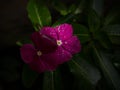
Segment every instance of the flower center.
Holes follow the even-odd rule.
[[[57,44],[59,47],[62,43],[62,41],[61,40],[57,40]]]
[[[41,51],[37,51],[37,55],[40,56],[42,55],[42,52]]]

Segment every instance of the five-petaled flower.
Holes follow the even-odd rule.
[[[56,69],[58,65],[70,60],[72,57],[72,55],[78,53],[81,49],[81,47],[79,39],[75,36],[73,34],[73,30],[71,25],[69,24],[61,24],[61,25],[54,27],[44,27],[38,32],[33,33],[32,36],[32,40],[34,44],[34,46],[31,44],[26,44],[22,46],[20,50],[21,50],[21,54],[22,58],[23,59],[25,63],[29,64],[30,67],[34,70],[38,72],[51,71]]]

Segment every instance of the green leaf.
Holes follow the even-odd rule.
[[[114,50],[114,55],[112,56],[114,56],[112,61],[120,64],[120,46],[115,45]]]
[[[109,16],[106,16],[104,23],[105,26],[111,24],[113,21],[114,23],[115,18],[116,20],[117,14],[118,13],[111,13],[109,14],[107,15]]]
[[[103,11],[104,0],[93,0],[93,9],[98,13],[96,14],[102,15]]]
[[[77,10],[79,13],[83,11],[87,11],[87,10],[91,9],[93,2],[93,0],[78,0],[78,5],[79,3]]]
[[[114,25],[109,25],[103,28],[104,31],[106,31],[110,39],[113,44],[117,44],[120,45],[120,41],[119,43],[120,37],[120,24],[116,24]]]
[[[39,1],[37,3],[37,0],[30,0],[27,6],[28,15],[31,21],[35,27],[41,27],[45,25],[50,25],[51,23],[51,17],[50,13],[48,9],[43,3]]]
[[[103,30],[107,32],[109,36],[120,36],[120,24],[117,24],[113,25],[109,25],[104,27]]]
[[[100,18],[96,12],[92,9],[91,9],[88,14],[88,23],[90,31],[93,32],[97,31],[100,27]]]
[[[108,55],[100,50],[94,46],[93,47],[94,53],[94,57],[97,63],[102,71],[102,72],[104,75],[104,76],[108,82],[112,89],[113,90],[120,90],[120,76],[117,71],[114,67],[110,61],[110,59],[109,55]]]
[[[76,6],[77,5],[73,4],[69,7],[68,12],[69,13],[70,13],[74,12],[75,14]],[[76,14],[77,14],[77,13],[76,12]]]
[[[87,89],[92,90],[94,90],[94,87],[93,86],[97,84],[98,80],[100,80],[101,75],[100,74],[98,70],[96,69],[98,68],[96,68],[87,62],[83,59],[78,56],[74,58],[72,58],[74,59],[69,62],[68,63],[71,73],[73,73],[74,77],[75,75],[76,81],[77,83],[74,84],[79,84],[77,85],[81,87],[77,90],[79,90],[81,88],[84,90],[89,90]]]
[[[62,14],[63,16],[68,14],[68,11],[66,5],[60,1],[54,1],[53,4],[53,8],[55,8],[59,13],[60,11],[61,16]]]
[[[112,43],[118,45],[120,45],[120,37],[116,36],[111,36],[109,37]]]
[[[119,8],[118,10],[119,6],[116,6],[110,10],[104,19],[104,26],[115,24],[120,24],[120,12]],[[118,2],[118,4],[119,4],[119,3]]]
[[[95,39],[97,39],[99,42],[104,48],[109,49],[112,47],[112,44],[109,37],[106,32],[105,32],[101,30],[98,31],[94,33]]]
[[[32,86],[39,75],[38,73],[33,71],[26,65],[24,65],[22,75],[22,82],[25,87],[28,88],[32,87]]]
[[[60,70],[55,70],[57,71],[46,72],[44,73],[43,86],[43,90],[63,90],[62,82],[61,75],[59,71]]]
[[[70,14],[65,15],[65,16],[59,19],[53,25],[54,26],[61,24],[61,23],[70,22],[71,21],[71,22],[74,22],[74,20],[77,20],[75,18],[77,16],[77,19],[80,19],[81,18],[81,19],[83,19],[83,17],[81,18],[80,14],[81,15],[81,13],[83,11],[83,9],[87,8],[86,6],[88,6],[88,9],[91,6],[91,0],[81,0],[81,1],[78,1],[80,3],[79,5],[75,7],[74,5],[73,6],[71,5],[71,7],[70,8],[73,8],[74,11],[71,10],[70,11],[68,11]],[[78,18],[78,16],[77,15],[79,15],[80,16],[80,18]],[[70,12],[71,12],[71,13]],[[86,18],[85,18],[86,19]]]
[[[89,31],[88,30],[84,25],[73,23],[72,26],[73,24],[74,34],[77,35],[81,42],[82,43],[84,43],[90,40]]]
[[[74,18],[75,14],[70,14],[68,15],[67,15],[57,20],[52,26],[54,26],[64,23],[68,22]]]

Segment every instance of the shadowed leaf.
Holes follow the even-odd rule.
[[[46,72],[44,74],[43,89],[44,90],[63,90],[62,81],[60,72],[57,70],[56,71]]]
[[[118,73],[110,61],[110,58],[106,53],[102,52],[94,46],[93,45],[94,55],[95,59],[97,63],[101,69],[106,79],[110,85],[111,88],[115,90],[120,90],[120,77]]]
[[[77,56],[77,58],[74,58],[72,61],[68,62],[69,67],[71,72],[72,72],[75,77],[77,81],[75,82],[77,82],[76,85],[77,83],[79,87],[80,85],[79,89],[82,88],[84,88],[84,90],[89,90],[87,89],[91,90],[95,90],[94,89],[93,85],[94,87],[95,83],[96,85],[101,76],[100,75],[99,71],[96,69],[98,68],[96,68],[87,62],[83,59]]]

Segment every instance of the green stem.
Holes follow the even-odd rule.
[[[54,73],[55,72],[51,71],[51,75],[52,79],[51,84],[52,82],[52,90],[54,90]]]

